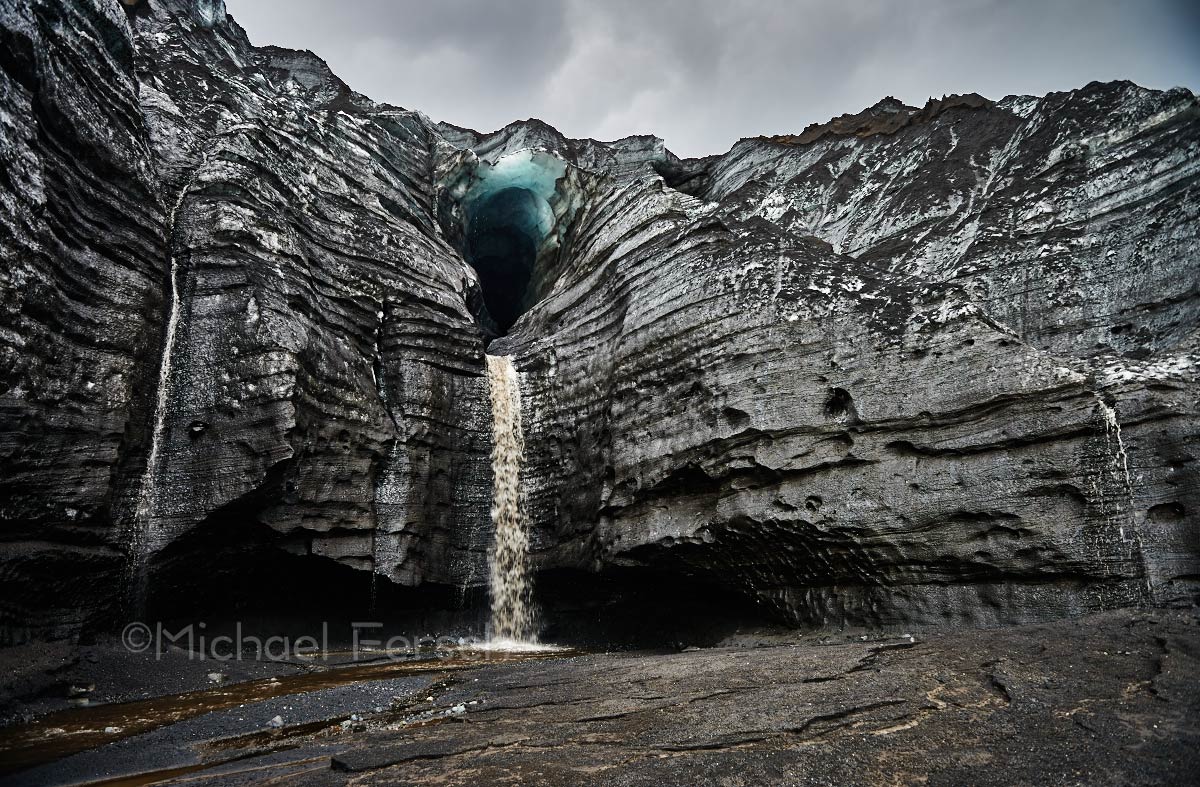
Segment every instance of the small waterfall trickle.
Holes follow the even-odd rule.
[[[127,581],[129,603],[133,614],[141,615],[145,607],[147,588],[147,564],[152,547],[153,521],[156,509],[157,479],[165,434],[173,356],[181,308],[179,279],[180,271],[176,255],[172,251],[168,260],[169,294],[168,312],[157,384],[150,444],[145,467],[139,483],[133,524],[129,538],[129,563]],[[168,216],[167,227],[174,228],[176,215],[186,194],[186,187],[180,193]]]
[[[162,536],[155,531],[159,497],[159,480],[165,436],[174,356],[182,307],[181,278],[186,273],[181,268],[176,248],[177,219],[188,195],[209,162],[212,151],[205,148],[198,163],[176,194],[166,219],[165,230],[168,257],[169,301],[157,384],[150,444],[145,467],[137,487],[137,500],[127,538],[129,556],[126,580],[126,597],[132,613],[141,616],[145,610],[148,579],[148,564],[152,555],[161,546]]]
[[[372,377],[382,405],[394,431],[387,458],[375,479],[374,495],[376,518],[375,528],[372,533],[371,556],[371,575],[369,585],[369,614],[373,617],[377,615],[377,596],[381,576],[386,582],[389,573],[401,561],[394,530],[404,527],[407,499],[398,472],[405,448],[403,426],[392,401],[387,370],[381,350],[381,343],[386,332],[387,301],[379,301],[376,305],[376,324],[373,332]]]
[[[151,512],[154,476],[159,464],[165,428],[173,353],[179,318],[180,302],[178,279],[178,265],[173,254],[170,260],[170,298],[169,311],[164,341],[164,348],[159,372],[154,413],[154,421],[148,458],[141,485],[138,509],[138,520],[144,522]]]
[[[1145,549],[1133,512],[1135,493],[1133,481],[1129,468],[1128,455],[1122,433],[1118,414],[1115,408],[1107,403],[1100,394],[1096,392],[1095,397],[1104,422],[1106,438],[1122,483],[1124,496],[1126,503],[1122,510],[1114,511],[1114,519],[1118,527],[1118,533],[1122,542],[1129,545],[1131,560],[1141,560],[1143,574],[1143,589],[1147,596],[1152,596],[1152,585],[1146,560]],[[1126,524],[1128,524],[1130,532],[1126,532]]]
[[[1125,497],[1131,500],[1133,495],[1133,488],[1128,466],[1128,459],[1117,414],[1114,408],[1097,395],[1098,406],[1105,423],[1105,431],[1107,440],[1111,443],[1115,440],[1114,459],[1120,470],[1124,488]],[[1122,541],[1127,541],[1124,525],[1119,525],[1119,533]]]
[[[521,416],[521,399],[517,373],[508,356],[490,356],[486,357],[488,384],[493,416],[493,498],[491,514],[495,527],[495,534],[489,562],[489,582],[491,605],[490,639],[494,642],[536,643],[528,570],[528,534],[525,528],[520,503],[520,471],[524,450]]]
[[[1116,447],[1116,461],[1120,464],[1127,493],[1132,497],[1133,487],[1128,464],[1128,457],[1125,447],[1118,416],[1116,410],[1105,402],[1102,398],[1097,397],[1100,409],[1105,421],[1106,433],[1111,439],[1115,437]]]

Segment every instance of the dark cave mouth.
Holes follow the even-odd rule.
[[[481,303],[473,310],[484,327],[498,335],[505,335],[546,290],[549,254],[558,247],[560,233],[570,202],[565,192],[566,162],[547,152],[539,150],[522,150],[502,156],[493,162],[481,160],[464,167],[450,191],[460,210],[463,256],[478,275]]]
[[[500,335],[506,334],[517,320],[530,306],[532,284],[539,248],[544,239],[539,220],[547,204],[527,188],[512,186],[493,193],[472,208],[465,238],[465,257],[478,274],[484,307]]]
[[[489,607],[486,587],[425,583],[415,587],[401,586],[366,570],[295,548],[296,542],[257,521],[253,509],[236,506],[218,513],[168,546],[152,563],[146,618],[163,622],[165,631],[178,632],[200,622],[197,633],[206,637],[243,635],[261,640],[320,635],[339,647],[349,647],[355,626],[369,625],[368,636],[400,636],[409,640],[485,636]],[[700,647],[714,646],[746,626],[761,629],[775,628],[780,624],[751,599],[698,574],[667,565],[650,566],[607,566],[599,572],[562,568],[540,571],[532,578],[542,641],[570,647],[595,650]]]

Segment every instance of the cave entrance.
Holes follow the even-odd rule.
[[[548,211],[548,205],[529,189],[513,186],[494,193],[474,206],[465,239],[465,256],[479,276],[484,304],[498,332],[504,335],[529,307],[531,282],[542,237],[539,220],[543,209]]]
[[[466,183],[456,197],[461,210],[463,255],[478,275],[482,299],[480,322],[499,335],[505,335],[546,290],[549,253],[557,248],[568,201],[560,189],[566,172],[566,163],[548,152],[539,150],[521,150],[500,157],[493,162],[482,160],[466,172]]]

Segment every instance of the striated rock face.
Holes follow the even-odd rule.
[[[6,369],[2,428],[6,581],[9,625],[79,625],[73,611],[112,607],[134,574],[217,550],[210,538],[258,540],[264,524],[283,550],[331,558],[406,583],[461,582],[484,557],[474,532],[488,522],[490,426],[480,332],[467,304],[479,296],[470,268],[442,236],[434,215],[433,158],[441,142],[422,117],[354,95],[312,54],[252,47],[219,3],[143,2],[127,15],[116,3],[96,1],[65,21],[57,2],[5,6],[5,164],[4,312]],[[49,609],[44,591],[61,571],[78,582]],[[91,564],[76,573],[67,560],[101,562],[115,573],[105,582]],[[187,534],[187,550],[170,549]]]
[[[1198,309],[1197,168],[1200,163],[1200,117],[1192,94],[1096,84],[1069,95],[1007,99],[999,105],[950,100],[890,123],[870,132],[836,123],[805,141],[746,140],[690,177],[703,204],[651,180],[601,185],[577,223],[569,263],[558,288],[491,352],[515,352],[528,375],[530,496],[547,564],[664,566],[717,580],[796,622],[1003,622],[1115,605],[1189,598],[1196,574]]]
[[[6,633],[30,625],[55,634],[78,628],[98,603],[115,594],[123,566],[121,518],[116,508],[125,477],[146,447],[146,397],[153,394],[152,365],[161,331],[163,263],[166,255],[165,217],[133,66],[134,52],[124,14],[116,3],[64,3],[6,0],[0,4],[0,304],[0,616]]]
[[[512,355],[521,378],[526,454],[522,481],[536,564],[545,577],[636,576],[667,586],[688,579],[793,623],[1011,622],[1133,604],[1190,601],[1200,570],[1198,447],[1200,109],[1193,94],[1112,83],[1045,97],[950,97],[916,109],[891,100],[794,135],[741,140],[726,155],[680,161],[654,137],[572,141],[537,120],[480,135],[357,95],[311,53],[252,46],[218,1],[147,0],[125,9],[114,0],[0,2],[0,255],[0,518],[0,616],[8,634],[65,632],[106,618],[139,586],[150,599],[186,566],[293,554],[301,576],[333,561],[402,586],[480,587],[487,579],[492,436],[483,353]],[[520,291],[499,294],[489,278],[520,249]]]
[[[142,103],[168,203],[174,205],[169,228],[180,296],[179,325],[171,357],[161,462],[148,470],[148,512],[141,523],[148,555],[156,555],[184,533],[235,519],[257,521],[284,535],[280,546],[295,553],[327,557],[407,583],[462,581],[469,566],[470,535],[486,518],[490,416],[482,370],[483,339],[467,304],[479,296],[468,266],[442,236],[435,219],[432,171],[440,140],[421,116],[355,95],[313,54],[250,46],[242,30],[220,13],[206,16],[185,3],[154,2],[132,14]]]
[[[978,97],[953,97],[922,109],[894,108],[896,131],[840,132],[837,122],[806,145],[745,139],[709,168],[700,197],[721,202],[730,216],[766,218],[789,232],[817,236],[839,252],[886,270],[953,285],[1036,348],[1081,357],[1113,354],[1137,358],[1189,344],[1199,324],[1196,269],[1197,177],[1200,167],[1197,133],[1200,108],[1189,90],[1150,91],[1129,83],[1093,84],[1080,90],[1041,98],[1013,97],[981,107]]]

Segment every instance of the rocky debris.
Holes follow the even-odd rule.
[[[916,110],[891,100],[792,137],[745,139],[721,156],[679,161],[654,137],[570,141],[541,121],[522,121],[488,135],[449,126],[357,94],[312,53],[253,46],[219,0],[115,3],[23,0],[3,13],[1,186],[0,443],[0,624],[7,642],[107,625],[144,572],[151,602],[168,611],[252,576],[286,603],[289,591],[263,567],[331,589],[354,585],[327,566],[364,576],[362,603],[381,586],[480,588],[490,534],[490,424],[482,357],[490,337],[479,278],[464,256],[464,212],[449,177],[470,179],[530,145],[564,162],[549,204],[554,228],[536,250],[530,307],[488,351],[512,355],[521,374],[527,451],[523,484],[539,570],[569,577],[644,577],[642,587],[707,584],[743,608],[810,625],[1018,622],[1135,604],[1191,602],[1200,568],[1195,540],[1198,335],[1197,239],[1200,114],[1191,92],[1099,83],[1043,97],[949,97]]]
[[[81,697],[92,693],[95,689],[95,684],[90,683],[81,685],[73,684],[68,685],[67,690],[67,698],[73,698]]]

